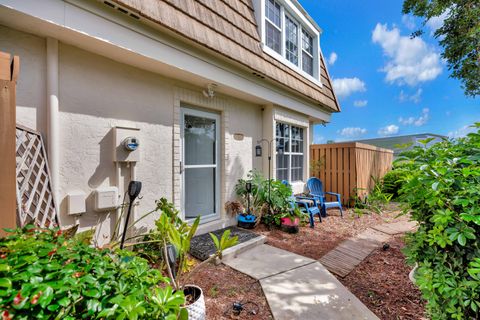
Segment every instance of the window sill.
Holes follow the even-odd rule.
[[[295,65],[279,54],[275,51],[264,44],[262,42],[262,48],[264,52],[291,69],[299,74],[308,80],[321,87],[323,87],[323,85],[320,80],[303,71],[301,68]]]

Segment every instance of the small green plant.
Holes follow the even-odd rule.
[[[480,123],[476,123],[477,132],[471,133],[465,138],[441,142],[427,148],[430,138],[422,141],[423,147],[418,146],[402,154],[402,165],[406,172],[405,181],[400,191],[401,199],[406,203],[405,212],[410,212],[412,218],[419,222],[418,230],[407,237],[407,246],[405,252],[411,264],[417,262],[419,267],[415,276],[416,282],[428,303],[426,307],[432,319],[480,319],[480,243],[478,239],[480,232],[480,130]]]
[[[187,319],[186,310],[181,308],[185,301],[183,292],[173,292],[171,287],[167,285],[168,279],[162,276],[158,270],[151,269],[145,260],[134,256],[124,259],[108,249],[97,249],[82,241],[67,237],[58,229],[44,229],[28,226],[23,229],[7,230],[11,234],[0,240],[0,313],[4,319],[157,319]],[[129,252],[120,252],[123,256]]]
[[[393,195],[385,192],[384,184],[383,180],[372,176],[373,186],[372,190],[367,194],[366,189],[362,188],[356,188],[352,199],[354,203],[354,211],[359,217],[366,212],[374,212],[379,214],[385,209],[392,199]],[[360,193],[363,196],[359,196]]]
[[[189,278],[204,265],[213,261],[218,258],[221,259],[224,250],[238,243],[238,236],[230,237],[230,230],[226,230],[219,240],[214,234],[210,234],[217,250],[210,258],[202,262],[191,268],[188,257],[191,241],[197,230],[200,220],[199,216],[191,225],[179,218],[179,212],[172,203],[168,202],[166,198],[161,198],[157,203],[155,210],[160,213],[160,217],[155,223],[155,227],[149,234],[147,239],[136,245],[149,244],[155,244],[162,259],[162,268],[167,272],[171,286],[177,291],[182,291]],[[165,257],[168,257],[169,246],[173,246],[176,255],[174,265],[170,265]]]

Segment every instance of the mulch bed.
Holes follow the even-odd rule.
[[[207,319],[211,320],[228,319],[239,319],[268,320],[273,319],[270,309],[260,285],[258,281],[225,265],[222,264],[217,266],[213,265],[209,265],[192,275],[189,282],[201,287],[204,292],[207,312]],[[233,303],[238,301],[244,303],[248,302],[250,303],[245,305],[245,309],[240,315],[236,316],[231,312]],[[255,310],[256,314],[252,314],[251,310]],[[257,303],[255,305],[250,302]]]
[[[409,280],[408,275],[411,269],[405,262],[405,258],[401,250],[404,247],[403,236],[396,236],[389,241],[390,248],[386,250],[380,249],[376,250],[347,276],[338,279],[372,311],[382,320],[387,320],[426,319],[425,313],[425,301],[421,298],[421,294],[417,287]]]
[[[328,216],[322,219],[322,223],[318,223],[318,217],[315,217],[315,226],[312,230],[308,225],[299,227],[299,233],[295,234],[289,234],[277,228],[271,228],[264,225],[259,225],[254,231],[267,237],[267,244],[317,260],[334,248],[340,243],[345,240],[360,233],[370,227],[376,225],[395,221],[408,220],[408,217],[404,216],[396,218],[400,212],[398,206],[393,203],[381,214],[373,213],[364,214],[359,217],[350,209],[344,210],[344,214],[342,219],[338,210],[328,210]]]
[[[408,274],[411,268],[405,265],[405,259],[400,250],[404,245],[401,237],[396,237],[389,243],[391,248],[386,251],[379,249],[373,253],[347,276],[343,279],[339,279],[345,286],[383,320],[396,319],[424,319],[424,304],[419,291],[408,279]],[[252,231],[267,236],[267,244],[311,258],[318,259],[334,248],[341,242],[375,225],[396,221],[409,220],[406,216],[397,217],[399,213],[398,205],[392,204],[380,215],[375,213],[365,214],[359,217],[350,210],[344,210],[344,217],[341,219],[337,210],[329,210],[329,216],[324,219],[321,224],[316,221],[314,230],[306,226],[301,226],[298,234],[289,234],[278,229],[260,225]],[[258,281],[225,265],[221,264],[217,266],[209,265],[193,275],[189,282],[200,286],[204,292],[208,319],[249,319],[264,320],[273,318],[264,294]],[[257,305],[249,304],[245,305],[246,309],[238,317],[231,312],[233,302],[255,302]],[[252,308],[257,314],[251,313]]]

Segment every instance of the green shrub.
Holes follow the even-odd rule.
[[[433,319],[480,319],[480,246],[478,238],[480,234],[480,131],[470,134],[465,138],[437,143],[429,148],[417,147],[403,154],[403,165],[407,173],[401,190],[402,200],[406,202],[413,218],[420,224],[418,230],[407,237],[407,247],[405,251],[410,262],[418,262],[419,267],[415,277],[417,284],[428,302],[427,309]],[[475,126],[480,129],[480,122]],[[430,141],[426,139],[424,146]]]
[[[173,293],[171,287],[165,285],[167,279],[162,276],[158,270],[150,269],[145,260],[134,256],[122,258],[105,249],[96,249],[84,243],[68,238],[59,230],[42,229],[29,226],[21,230],[10,230],[12,234],[0,240],[0,313],[4,319],[175,319],[186,317],[186,310],[180,308],[184,303],[185,299],[182,292]],[[129,254],[124,251],[122,255]]]
[[[406,173],[401,166],[397,167],[394,167],[391,171],[387,172],[383,178],[383,183],[382,188],[383,193],[390,194],[392,195],[392,199],[398,199],[399,195],[399,192],[402,187],[405,177]]]

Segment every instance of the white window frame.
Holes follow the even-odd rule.
[[[259,26],[262,37],[262,47],[264,52],[268,54],[314,83],[322,87],[323,85],[320,80],[321,76],[320,61],[320,51],[319,47],[320,37],[320,32],[290,0],[275,0],[276,3],[280,5],[281,37],[281,55],[266,45],[266,25],[267,21],[275,27],[277,27],[271,20],[266,17],[265,6],[267,0],[256,0],[256,13],[258,21],[260,21]],[[286,38],[285,17],[286,15],[297,24],[297,42],[298,66],[290,62],[286,57]],[[303,70],[302,57],[303,48],[302,37],[302,31],[306,31],[313,39],[313,76]]]
[[[302,167],[301,165],[302,173],[302,179],[304,179],[305,171],[305,154],[306,156],[305,147],[306,149],[305,142],[305,135],[307,131],[307,128],[297,125],[285,122],[280,121],[276,121],[275,124],[275,160],[278,153],[278,147],[276,143],[277,136],[276,135],[277,130],[276,129],[277,124],[281,124],[288,125],[289,131],[288,140],[290,148],[289,152],[284,151],[280,154],[289,156],[288,157],[287,176],[287,180],[291,183],[299,182],[303,182],[303,180],[297,180],[293,181],[291,180],[292,174],[292,156],[298,155],[303,156]],[[292,127],[299,128],[303,130],[302,137],[302,146],[303,152],[291,152],[292,144]],[[275,177],[277,180],[277,167],[278,165],[276,159],[275,173]]]
[[[315,41],[313,36],[306,30],[303,27],[301,30],[300,40],[301,38],[301,47],[300,51],[301,59],[301,63],[300,67],[304,73],[305,71],[308,75],[309,73],[304,70],[303,69],[303,53],[305,53],[312,58],[312,73],[315,74],[314,72],[315,66],[315,57],[313,56],[313,52],[315,51],[313,46],[314,46]],[[303,48],[303,43],[304,45],[303,39],[303,35],[305,32],[308,36],[312,37],[312,47],[313,51],[312,54]]]

